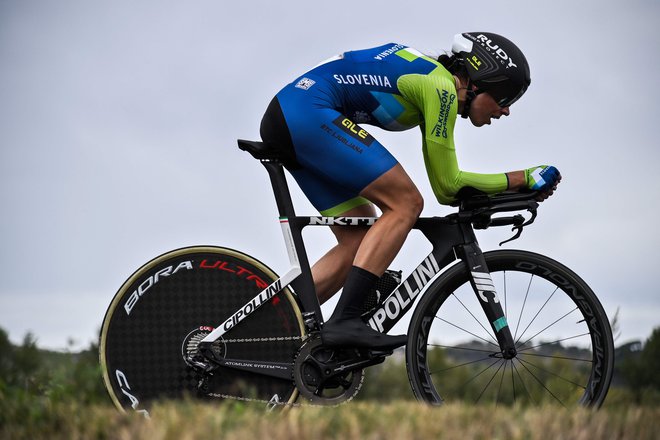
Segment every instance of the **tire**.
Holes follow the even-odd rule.
[[[613,340],[608,319],[599,301],[587,284],[568,268],[549,258],[528,251],[498,250],[484,254],[518,351],[517,356],[510,360],[503,359],[494,335],[470,284],[464,263],[455,265],[433,282],[420,301],[411,320],[406,355],[408,374],[415,397],[432,405],[453,402],[536,405],[559,402],[566,407],[579,405],[599,407],[606,396],[612,376],[614,356]]]
[[[154,401],[160,399],[177,399],[185,396],[200,397],[228,397],[292,403],[298,396],[292,380],[284,380],[226,368],[216,370],[203,388],[204,392],[197,392],[201,375],[184,361],[184,352],[190,345],[191,334],[201,340],[198,333],[220,324],[277,278],[276,274],[261,262],[241,252],[225,248],[200,246],[178,249],[159,256],[138,269],[119,289],[105,315],[100,338],[100,362],[106,387],[115,405],[122,410],[147,410]],[[265,360],[275,362],[292,362],[302,343],[304,327],[299,307],[290,290],[285,288],[223,336],[225,355],[229,358],[245,360]]]

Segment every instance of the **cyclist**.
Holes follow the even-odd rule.
[[[459,170],[455,152],[453,130],[458,113],[478,128],[511,113],[509,107],[524,94],[530,83],[529,67],[523,54],[510,40],[492,33],[476,32],[455,35],[451,54],[432,59],[405,45],[392,43],[369,49],[346,52],[322,63],[284,87],[270,103],[261,123],[262,140],[278,145],[285,165],[314,206],[325,216],[376,216],[374,204],[383,212],[375,225],[368,229],[332,226],[338,243],[313,266],[312,273],[320,301],[324,302],[343,286],[343,291],[335,310],[321,331],[323,343],[330,346],[358,346],[390,349],[406,344],[406,336],[384,335],[366,326],[360,317],[366,296],[395,257],[424,207],[422,196],[411,179],[392,154],[359,124],[373,125],[387,130],[398,131],[420,126],[422,131],[422,148],[428,176],[437,200],[444,205],[453,201],[460,189],[470,187],[492,194],[501,192],[532,189],[541,191],[540,201],[550,196],[561,178],[555,167],[542,165],[523,170],[496,174],[479,174]]]

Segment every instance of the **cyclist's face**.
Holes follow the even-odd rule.
[[[485,92],[486,93],[481,93],[476,96],[471,103],[469,117],[473,125],[479,127],[490,124],[492,118],[499,119],[502,115],[507,116],[510,114],[509,107],[500,107],[495,100],[489,93]]]

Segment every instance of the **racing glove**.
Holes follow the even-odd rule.
[[[525,175],[527,186],[529,189],[543,192],[552,189],[555,185],[560,177],[560,172],[553,166],[542,165],[534,167],[525,170]]]

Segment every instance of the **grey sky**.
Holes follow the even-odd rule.
[[[235,138],[257,138],[261,115],[274,93],[304,70],[337,53],[397,41],[434,55],[449,48],[454,33],[479,30],[501,33],[519,44],[531,64],[532,87],[508,117],[478,130],[460,119],[455,130],[461,168],[479,172],[499,172],[546,163],[557,165],[564,177],[558,194],[543,205],[537,223],[509,247],[529,249],[552,256],[577,271],[596,291],[610,315],[620,307],[621,340],[646,338],[660,322],[660,298],[656,276],[660,184],[655,171],[660,155],[656,138],[660,69],[658,60],[660,5],[654,1],[585,1],[525,2],[519,1],[452,3],[434,1],[406,2],[404,7],[381,1],[290,2],[148,1],[0,1],[0,324],[15,342],[31,329],[44,347],[63,348],[70,336],[82,347],[95,337],[107,305],[123,281],[143,263],[162,252],[185,245],[212,244],[238,248],[256,256],[282,274],[288,267],[266,174],[255,160],[235,148]],[[415,180],[426,199],[425,215],[443,215],[451,211],[435,202],[424,171],[419,131],[391,133],[370,129],[394,153]],[[426,243],[414,235],[393,265],[410,271],[425,254]],[[329,231],[310,231],[310,257],[319,257],[331,244]],[[479,234],[483,249],[491,249],[509,233],[496,230]],[[292,185],[298,213],[315,213],[299,191]]]

